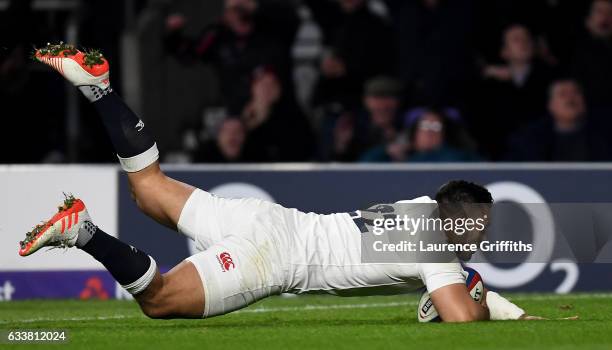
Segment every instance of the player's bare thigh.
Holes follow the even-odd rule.
[[[204,311],[204,305],[205,301],[202,281],[195,266],[190,261],[183,261],[168,272],[162,275],[158,272],[149,286],[144,292],[135,297],[144,313],[151,318],[202,318]]]
[[[187,200],[196,188],[166,176],[161,170],[157,161],[148,167],[138,172],[128,173],[128,179],[131,187],[132,195],[138,206],[144,213],[163,225],[176,230],[178,221],[182,210]]]

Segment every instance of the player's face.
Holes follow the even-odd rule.
[[[463,208],[462,215],[448,216],[455,219],[465,219],[469,218],[477,222],[481,222],[483,226],[476,225],[470,230],[466,230],[463,234],[459,235],[454,232],[446,232],[449,243],[456,244],[474,244],[479,245],[484,240],[490,220],[490,208],[488,205],[478,204],[466,204]],[[458,258],[464,261],[470,260],[473,253],[469,251],[463,251],[457,253]]]

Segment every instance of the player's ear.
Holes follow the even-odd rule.
[[[491,211],[492,207],[489,205],[484,205],[483,208],[482,212],[481,217],[484,223],[485,227],[488,227],[491,221]]]

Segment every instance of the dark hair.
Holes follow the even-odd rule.
[[[489,191],[484,187],[475,183],[462,180],[453,180],[441,186],[436,194],[435,199],[438,203],[458,204],[461,203],[484,203],[489,204],[493,203],[493,199]]]
[[[455,117],[449,117],[449,113],[442,109],[435,107],[425,107],[417,117],[410,116],[411,118],[407,127],[407,132],[409,143],[413,144],[419,123],[425,114],[433,114],[439,117],[441,120],[444,144],[457,149],[468,152],[476,152],[476,145],[466,128],[462,120],[460,115]]]

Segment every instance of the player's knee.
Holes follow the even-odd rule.
[[[155,319],[160,318],[161,315],[155,307],[156,306],[146,303],[148,304],[140,304],[141,309],[144,314],[148,317],[152,319]]]
[[[152,285],[141,294],[137,295],[136,298],[142,311],[147,317],[155,319],[168,318],[170,313],[168,298],[165,291],[165,285],[163,277],[158,281],[154,281],[155,285]]]
[[[166,319],[171,318],[171,314],[165,309],[164,308],[151,305],[147,305],[142,307],[141,308],[144,314],[148,317],[152,319]]]
[[[144,213],[147,214],[151,211],[152,207],[151,209],[152,204],[148,201],[147,202],[146,196],[139,195],[137,194],[139,193],[132,189],[131,194],[132,198],[136,204],[139,210]]]
[[[141,310],[146,316],[152,319],[166,319],[171,318],[172,314],[172,310],[167,303],[163,298],[153,298],[144,302],[140,303]]]

